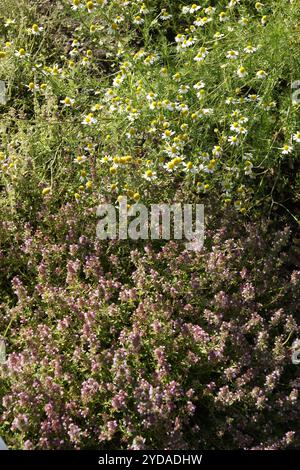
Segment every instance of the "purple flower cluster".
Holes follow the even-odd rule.
[[[205,248],[200,252],[184,252],[180,243],[170,242],[155,248],[152,244],[131,250],[120,242],[98,242],[94,237],[92,223],[84,226],[77,208],[67,204],[51,218],[51,224],[36,228],[26,225],[9,248],[22,268],[8,273],[8,265],[3,265],[4,276],[12,279],[12,301],[2,302],[1,329],[12,322],[7,335],[8,360],[1,370],[2,416],[0,424],[1,431],[13,447],[30,449],[109,448],[143,449],[234,448],[289,448],[299,446],[300,411],[298,393],[300,386],[299,368],[291,363],[291,344],[300,333],[297,315],[300,298],[300,272],[289,267],[289,229],[274,233],[254,225],[235,230],[233,223],[222,229],[207,231]],[[11,239],[17,227],[10,226]]]

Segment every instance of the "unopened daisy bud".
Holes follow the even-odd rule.
[[[2,59],[6,57],[6,52],[2,51],[0,51],[0,59]]]
[[[93,185],[92,181],[88,181],[86,184],[86,189],[91,189]]]
[[[133,198],[136,202],[137,201],[140,199],[140,194],[138,193],[134,193]]]
[[[47,187],[42,190],[42,194],[43,196],[49,194],[51,190],[51,188],[49,187]]]

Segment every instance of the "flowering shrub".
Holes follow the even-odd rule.
[[[299,303],[300,271],[287,272],[289,229],[274,233],[254,226],[223,228],[207,233],[206,248],[200,252],[186,252],[172,240],[157,250],[150,244],[141,249],[132,249],[125,264],[121,242],[97,242],[89,232],[89,226],[82,232],[79,208],[66,204],[43,230],[26,225],[19,240],[18,255],[23,261],[23,272],[13,278],[12,284],[17,300],[16,306],[6,309],[1,324],[9,324],[7,364],[2,367],[3,399],[2,429],[12,446],[30,449],[61,448],[167,448],[283,448],[299,444],[299,437],[295,433],[299,424],[299,375],[290,358],[290,344],[300,331],[294,316]]]
[[[4,39],[0,45],[0,78],[8,80],[9,100],[4,108],[5,136],[0,161],[0,167],[6,187],[18,191],[20,182],[28,172],[28,166],[36,173],[43,196],[59,193],[59,198],[74,199],[85,206],[98,194],[101,184],[101,197],[117,202],[125,195],[134,203],[140,199],[148,201],[156,197],[158,188],[164,198],[172,198],[178,185],[186,192],[201,197],[217,192],[223,206],[233,205],[241,215],[280,208],[297,220],[295,208],[299,186],[299,105],[293,101],[291,85],[298,80],[299,61],[297,33],[300,12],[295,2],[288,1],[244,2],[237,0],[197,4],[154,1],[94,1],[34,2],[22,0],[25,18],[11,1],[11,11],[14,16],[5,20],[1,26]]]
[[[294,1],[243,2],[236,0],[191,4],[187,1],[65,0],[58,2],[24,0],[0,2],[0,80],[5,81],[7,96],[1,97],[0,192],[0,334],[6,341],[7,361],[0,365],[0,431],[11,448],[38,449],[237,449],[282,449],[299,447],[299,369],[291,362],[291,344],[299,335],[299,293],[300,277],[298,240],[299,164],[299,103],[295,100],[299,66],[299,9]],[[204,202],[207,219],[205,248],[199,252],[185,252],[183,242],[101,241],[96,239],[96,205],[108,201],[117,207],[126,195],[130,207],[140,201],[145,203]]]

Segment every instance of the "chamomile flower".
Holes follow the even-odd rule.
[[[201,6],[196,4],[192,4],[190,8],[189,9],[189,13],[191,13],[192,14],[201,9]]]
[[[86,7],[89,13],[90,13],[94,10],[95,6],[93,2],[92,1],[88,1],[86,4]]]
[[[264,7],[264,4],[260,2],[256,2],[255,5],[256,10],[259,11]]]
[[[195,42],[195,38],[190,37],[186,39],[185,39],[177,45],[177,50],[183,49],[187,49],[187,48],[192,46]]]
[[[217,145],[213,147],[212,151],[212,155],[215,157],[220,157],[222,154],[223,150],[221,146]]]
[[[181,43],[185,40],[185,36],[181,34],[177,34],[175,38],[175,42],[177,43]]]
[[[212,18],[208,17],[197,17],[197,18],[194,22],[193,24],[196,26],[200,26],[201,27],[208,23],[212,21]]]
[[[139,25],[143,24],[144,23],[144,19],[139,15],[138,15],[134,17],[133,22],[134,24]]]
[[[209,15],[213,15],[215,13],[216,9],[215,7],[210,6],[206,8],[205,7],[204,13],[205,11],[205,14]]]
[[[228,52],[227,50],[226,57],[226,58],[231,59],[237,59],[239,55],[239,52],[235,50],[229,50]]]
[[[266,78],[268,74],[263,70],[259,70],[258,72],[257,70],[256,77],[259,79],[264,79]]]
[[[44,29],[43,27],[36,24],[33,24],[31,28],[29,29],[29,33],[33,35],[39,35]]]
[[[243,26],[247,26],[249,23],[249,18],[247,17],[241,17],[239,21],[239,23]]]
[[[86,162],[87,158],[87,157],[83,155],[80,155],[76,157],[74,161],[75,163],[80,165]]]
[[[160,19],[163,19],[161,20],[166,21],[172,18],[172,14],[168,13],[166,9],[162,9],[160,15]]]
[[[149,10],[145,4],[144,2],[141,6],[140,11],[141,14],[145,14],[149,13]]]
[[[234,136],[229,136],[228,138],[228,142],[229,142],[231,146],[235,146],[238,145],[239,141],[238,142],[238,138],[235,134]]]
[[[235,122],[231,124],[230,129],[230,130],[235,132],[238,133],[239,133],[239,130],[240,126],[238,122]]]
[[[244,48],[244,52],[248,54],[252,54],[256,52],[257,50],[258,49],[250,44],[249,44]]]
[[[253,164],[250,160],[246,160],[244,166],[244,174],[247,175],[251,175],[252,173]]]
[[[194,89],[199,90],[204,88],[205,87],[205,83],[202,81],[200,81],[196,83],[193,87]]]
[[[190,85],[181,85],[179,89],[178,88],[178,92],[181,94],[185,94],[188,93],[190,87],[188,86]]]
[[[240,3],[240,0],[230,0],[229,5],[228,3],[228,8],[232,8]]]
[[[264,17],[263,15],[261,19],[261,23],[264,27],[266,25],[268,18],[265,14]]]
[[[225,22],[229,20],[229,17],[227,13],[223,11],[221,13],[220,11],[219,18],[220,22]]]
[[[91,142],[88,142],[86,146],[85,148],[84,146],[84,150],[85,150],[91,153],[92,152],[95,150],[96,146],[97,145]]]
[[[300,143],[300,131],[296,132],[296,133],[292,135],[292,138],[295,142]]]
[[[200,62],[204,60],[207,56],[209,52],[208,53],[208,49],[203,46],[203,47],[200,48],[198,53],[197,54],[194,58],[194,59],[196,62]]]
[[[180,72],[176,72],[172,77],[172,79],[176,82],[180,82],[182,77]]]
[[[30,82],[27,86],[26,84],[26,88],[27,88],[32,92],[33,92],[39,89],[39,85],[33,82]]]
[[[149,54],[145,59],[143,62],[145,65],[149,66],[154,64],[159,58],[160,57],[156,54]]]
[[[286,155],[292,153],[292,152],[294,149],[292,145],[285,144],[284,146],[280,148],[282,155]]]
[[[247,76],[248,73],[245,67],[243,66],[241,66],[237,71],[237,73],[238,77],[243,78],[246,76]]]
[[[83,118],[82,124],[90,126],[97,123],[97,120],[92,113],[88,113],[90,114],[84,116],[84,120]]]
[[[70,107],[74,105],[75,100],[71,98],[67,97],[64,98],[64,99],[59,102],[61,103],[66,107]]]
[[[20,48],[19,50],[15,51],[15,56],[19,58],[23,58],[22,59],[27,57],[29,56],[28,52],[27,54],[24,48]]]
[[[14,19],[7,18],[5,21],[4,26],[6,28],[10,27],[12,25],[16,24],[16,20]]]
[[[161,137],[163,138],[161,139],[170,139],[175,133],[175,132],[169,129],[166,129],[163,133]]]
[[[62,73],[62,68],[60,68],[56,63],[55,66],[54,64],[52,68],[51,66],[48,70],[50,74],[51,75],[56,76]]]
[[[223,38],[224,36],[225,35],[218,31],[214,34],[213,38],[214,36],[214,39],[218,40]]]
[[[72,0],[72,5],[71,9],[75,11],[78,10],[78,9],[83,7],[82,3],[81,5],[81,0]]]
[[[188,173],[193,173],[193,174],[197,173],[197,169],[194,165],[193,162],[189,161],[187,163],[183,162],[184,171]]]
[[[203,108],[199,111],[202,116],[209,116],[213,114],[214,112],[213,108]]]
[[[155,180],[157,178],[157,174],[151,169],[147,169],[149,170],[146,170],[143,176],[143,178],[149,181]]]

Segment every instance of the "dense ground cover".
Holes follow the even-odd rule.
[[[300,121],[298,99],[299,61],[299,6],[293,1],[205,1],[195,5],[174,1],[23,1],[1,1],[0,78],[7,86],[7,101],[1,104],[0,196],[0,332],[7,344],[7,363],[0,365],[0,433],[12,448],[97,448],[170,449],[299,448],[299,367],[291,362],[291,344],[299,336],[300,258],[298,243]],[[128,203],[199,202],[206,204],[206,244],[201,252],[185,251],[182,242],[102,241],[96,240],[96,206],[105,201],[117,206],[126,195]]]

